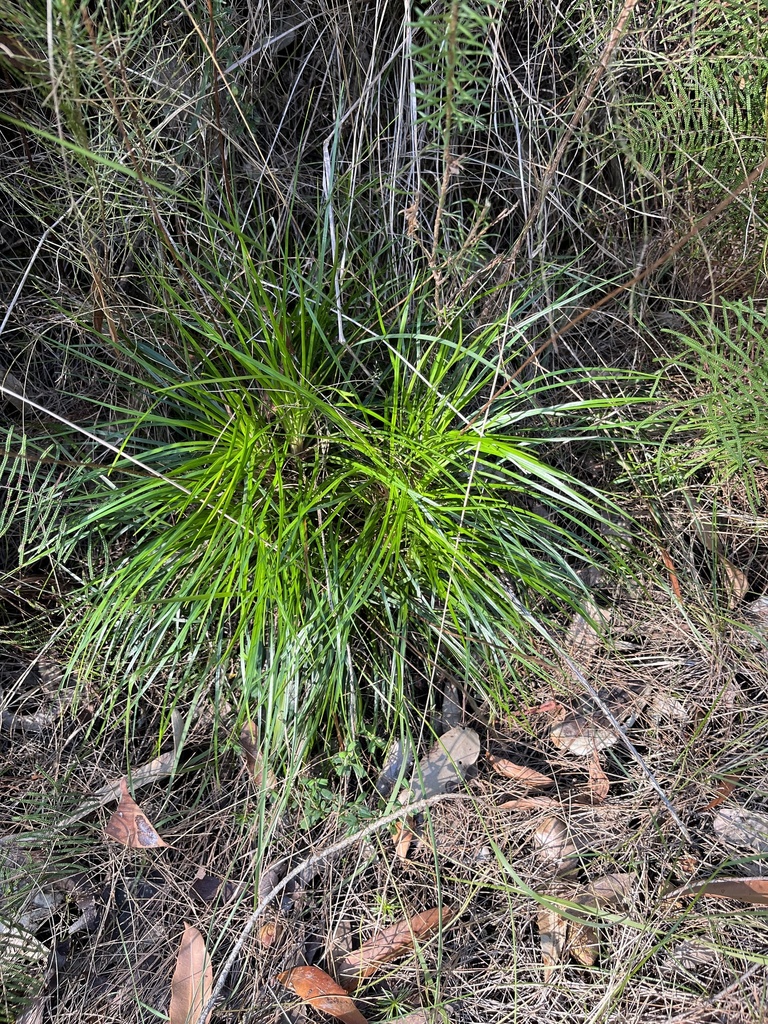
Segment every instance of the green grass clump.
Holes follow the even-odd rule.
[[[524,332],[541,317],[524,291],[503,320],[473,327],[460,310],[436,324],[429,303],[415,295],[394,315],[376,306],[368,325],[337,315],[322,269],[313,283],[288,259],[278,280],[253,263],[254,239],[239,248],[241,267],[214,281],[221,265],[198,266],[194,293],[158,278],[158,307],[165,311],[164,346],[134,337],[130,368],[110,371],[132,395],[131,406],[97,404],[109,418],[109,434],[125,456],[83,476],[67,503],[58,557],[85,550],[95,571],[80,594],[74,658],[83,667],[126,682],[134,704],[159,675],[168,686],[169,701],[229,674],[226,695],[259,722],[264,742],[283,751],[358,732],[375,708],[390,727],[407,710],[437,664],[453,669],[504,708],[510,705],[516,663],[532,650],[528,618],[541,597],[561,607],[583,590],[577,569],[593,560],[604,500],[557,468],[550,457],[571,436],[595,433],[600,408],[611,417],[612,399],[574,399],[566,390],[574,375],[534,374],[521,381],[507,375],[525,350]],[[126,685],[108,687],[112,700],[125,698]]]

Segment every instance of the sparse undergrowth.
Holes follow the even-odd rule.
[[[338,973],[339,957],[403,916],[449,906],[454,919],[353,993],[368,1020],[549,1021],[764,1020],[767,946],[760,906],[664,896],[670,886],[763,874],[766,704],[765,565],[765,185],[740,185],[765,157],[765,26],[760,4],[556,5],[458,0],[426,7],[257,4],[0,4],[0,190],[4,198],[0,380],[5,407],[0,526],[2,824],[0,828],[0,923],[14,951],[0,960],[9,1020],[147,1021],[165,1015],[183,921],[196,921],[218,973],[246,922],[268,863],[319,857],[283,898],[270,945],[255,931],[235,963],[214,1020],[321,1019],[275,979],[305,961]],[[433,806],[405,861],[384,828],[330,856],[329,847],[399,806],[376,797],[373,780],[395,741],[423,756],[456,721],[477,731],[486,750],[550,775],[554,789],[526,810],[499,807],[508,790],[483,759],[458,800]],[[620,698],[610,746],[589,769],[555,739],[546,698],[584,713],[585,686]],[[169,851],[127,850],[104,843],[109,797],[95,810],[86,800],[125,773]],[[593,910],[600,950],[572,919],[566,951],[542,962],[543,913],[556,937],[603,875],[624,878],[625,901]],[[573,875],[560,876],[536,844],[547,817],[583,834]],[[244,724],[262,770],[244,770],[236,737]],[[720,806],[743,830],[725,841]],[[673,259],[657,261],[687,231],[692,239]],[[723,210],[699,233],[691,225],[722,202]],[[618,283],[627,287],[577,321]]]

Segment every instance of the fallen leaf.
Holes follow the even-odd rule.
[[[284,925],[279,919],[275,918],[274,920],[267,922],[260,927],[258,937],[260,945],[264,948],[269,948],[278,943],[284,934]]]
[[[675,566],[672,558],[668,551],[663,546],[660,550],[662,560],[669,574],[670,586],[675,597],[681,604],[683,601],[683,596]]]
[[[265,775],[262,755],[258,747],[258,737],[256,724],[248,720],[243,727],[240,736],[240,743],[250,775],[258,789],[263,786],[268,790],[273,790],[277,785],[277,776],[268,768]]]
[[[86,800],[75,813],[60,823],[58,827],[63,828],[69,827],[91,814],[95,810],[108,804],[122,795],[125,779],[121,778],[102,787]],[[172,774],[176,761],[176,751],[170,751],[160,755],[149,762],[132,771],[131,776],[131,781],[134,793],[140,788],[165,776]]]
[[[571,926],[568,945],[568,953],[583,966],[591,967],[595,964],[599,951],[599,939],[597,930],[588,924],[579,924]]]
[[[117,807],[106,827],[106,835],[129,848],[140,849],[166,847],[167,845],[144,814],[139,806],[129,794],[126,779],[121,779],[121,797]]]
[[[339,977],[346,991],[353,991],[363,980],[371,976],[384,964],[402,955],[412,949],[415,943],[429,937],[443,924],[447,923],[453,915],[452,907],[445,906],[416,914],[409,918],[404,918],[384,929],[343,960],[339,966]]]
[[[704,895],[737,900],[750,903],[761,904],[768,904],[768,877],[763,876],[747,877],[723,878],[701,884],[692,884],[676,890],[668,894],[667,898],[676,898],[682,896],[700,896]]]
[[[653,692],[649,699],[649,716],[655,724],[659,725],[664,720],[676,721],[683,724],[689,722],[690,716],[682,702],[672,695],[661,692]]]
[[[462,698],[458,686],[452,682],[446,682],[443,693],[443,699],[440,718],[442,730],[446,733],[453,728],[459,726],[463,716]]]
[[[185,924],[171,985],[171,997],[169,1011],[169,1024],[195,1024],[210,997],[213,983],[212,966],[202,934],[196,927]]]
[[[366,1018],[362,1015],[344,989],[340,986],[325,972],[315,966],[298,966],[278,975],[278,981],[297,995],[303,1002],[349,1024],[367,1024]]]
[[[728,607],[732,609],[742,602],[744,598],[749,591],[750,587],[749,579],[745,573],[726,558],[721,558],[721,562],[725,583]]]
[[[554,780],[550,777],[530,768],[515,763],[507,759],[490,755],[489,759],[494,770],[506,778],[512,779],[529,789],[535,789],[546,788],[554,784]]]
[[[498,805],[500,809],[505,809],[525,811],[534,810],[549,810],[562,809],[562,804],[558,801],[550,797],[542,796],[536,797],[526,797],[516,798],[505,802]]]
[[[408,788],[400,792],[397,800],[403,805],[452,791],[456,788],[465,776],[465,769],[477,762],[481,747],[479,736],[474,730],[456,726],[438,739],[426,757],[422,759],[412,775]],[[396,853],[399,859],[406,859],[409,847],[414,836],[411,818],[398,827],[395,835]]]
[[[718,783],[715,797],[702,808],[702,810],[711,810],[715,809],[725,802],[734,792],[739,782],[738,776],[732,775],[725,775]],[[717,815],[714,821],[715,831],[718,832],[718,820],[721,816]]]
[[[748,811],[739,807],[721,807],[715,816],[713,823],[714,831],[725,844],[732,847],[748,849],[758,853],[768,853],[768,814],[762,812]]]
[[[539,931],[542,960],[544,967],[544,981],[548,982],[552,975],[554,966],[561,962],[565,946],[568,924],[567,920],[555,912],[549,909],[544,909],[537,915],[537,923]]]
[[[612,616],[611,611],[601,609],[592,602],[587,602],[583,608],[583,614],[576,614],[571,623],[566,639],[566,648],[574,659],[584,660],[590,657],[603,643],[603,638],[597,631],[593,623],[597,624],[600,629],[607,631],[611,624]]]
[[[743,600],[750,588],[749,580],[745,573],[726,558],[723,553],[723,545],[711,522],[702,519],[694,522],[695,529],[707,550],[714,555],[725,579],[725,585],[728,607],[733,608]]]
[[[758,631],[764,632],[768,627],[768,595],[763,595],[745,606],[744,610],[748,616],[752,619]]]
[[[625,902],[631,891],[635,876],[630,873],[611,873],[594,880],[575,897],[575,902],[591,910],[600,910],[618,906]],[[582,922],[571,922],[569,941],[569,952],[580,963],[585,966],[592,966],[596,961],[599,951],[599,930],[586,920]]]
[[[589,768],[589,786],[591,798],[594,804],[602,803],[607,798],[609,791],[609,780],[602,766],[599,753],[596,750],[590,761]]]
[[[618,735],[609,722],[602,726],[593,717],[588,717],[577,711],[567,711],[563,713],[550,729],[550,739],[557,747],[577,756],[590,756],[615,744],[618,739]]]
[[[560,876],[568,875],[579,868],[579,852],[587,846],[586,838],[580,830],[576,831],[560,816],[550,816],[542,821],[537,827],[532,836],[533,845],[537,848],[543,860],[549,863],[553,874]]]
[[[410,788],[399,795],[400,802],[404,804],[451,791],[462,781],[465,775],[465,770],[476,762],[480,754],[481,746],[478,734],[470,728],[455,727],[439,738],[426,757],[422,759],[410,782]]]
[[[262,868],[259,878],[258,889],[258,899],[259,903],[264,902],[272,892],[284,876],[288,866],[288,862],[284,860],[278,861]]]
[[[700,978],[701,970],[715,968],[722,962],[719,952],[698,939],[689,939],[676,943],[670,950],[666,958],[666,964],[676,970],[695,974]]]
[[[407,860],[409,850],[415,835],[411,828],[414,819],[408,818],[403,822],[397,823],[394,836],[395,848],[395,854],[398,859],[403,861]]]
[[[619,734],[600,707],[588,698],[572,709],[562,708],[550,727],[550,739],[558,747],[577,756],[590,756],[615,744],[619,738]],[[622,729],[631,727],[637,719],[638,706],[645,698],[646,684],[637,683],[608,688],[599,690],[599,697]]]
[[[223,904],[227,902],[234,896],[237,887],[230,881],[224,881],[220,877],[208,874],[202,866],[198,871],[190,887],[194,896],[203,903],[209,903],[218,898]]]

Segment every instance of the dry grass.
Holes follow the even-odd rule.
[[[260,798],[233,744],[213,771],[206,759],[205,715],[191,733],[179,773],[171,785],[159,783],[135,795],[171,848],[161,853],[125,850],[103,837],[108,809],[61,833],[53,829],[52,785],[59,814],[123,770],[126,760],[135,767],[155,753],[158,720],[150,715],[123,747],[113,735],[98,749],[68,738],[79,726],[65,716],[37,737],[3,736],[6,755],[13,751],[16,780],[5,778],[2,831],[33,858],[36,891],[50,893],[56,877],[97,894],[93,929],[61,939],[80,911],[72,897],[54,907],[37,934],[58,936],[59,970],[46,1004],[55,1021],[148,1021],[166,1009],[174,958],[183,921],[194,922],[207,937],[217,970],[253,910],[260,867],[283,860],[294,865],[315,855],[319,861],[261,922],[278,921],[283,935],[271,949],[261,947],[256,929],[237,960],[215,1020],[280,1021],[288,1014],[321,1020],[313,1011],[301,1011],[274,977],[296,963],[313,962],[333,971],[332,950],[339,943],[354,947],[393,920],[440,904],[455,907],[456,917],[439,938],[381,970],[355,996],[368,1019],[382,1022],[424,1007],[453,1022],[507,1021],[760,1022],[768,1011],[768,933],[764,909],[732,901],[664,897],[670,889],[715,875],[762,874],[765,855],[727,846],[713,828],[712,801],[722,798],[724,781],[735,784],[722,806],[764,809],[768,724],[768,642],[762,626],[743,605],[727,613],[717,605],[701,551],[698,579],[679,562],[676,569],[687,600],[681,609],[666,586],[636,584],[602,592],[601,600],[612,612],[611,627],[580,663],[591,681],[605,690],[630,684],[645,696],[628,734],[692,834],[688,845],[638,767],[618,743],[602,754],[611,789],[604,804],[582,803],[589,790],[586,761],[552,747],[544,714],[491,724],[469,717],[490,749],[554,775],[561,816],[586,837],[577,873],[560,879],[531,836],[552,810],[502,810],[502,802],[520,792],[482,761],[463,798],[433,807],[406,863],[396,860],[389,828],[327,860],[322,852],[381,812],[370,777],[351,774],[326,788],[329,763],[279,784],[277,792]],[[601,954],[591,968],[566,958],[545,982],[536,921],[541,897],[572,901],[587,881],[614,871],[633,873],[627,907],[598,918]],[[225,898],[201,903],[190,888],[200,868],[226,882]],[[747,549],[760,537],[732,529],[728,550]],[[695,531],[681,506],[678,551],[687,536],[696,555]],[[580,696],[564,676],[552,689],[568,704]],[[30,713],[32,697],[24,696],[13,709]],[[6,663],[6,688],[18,669]],[[757,577],[757,562],[742,563]]]

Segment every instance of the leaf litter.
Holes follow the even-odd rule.
[[[107,824],[105,832],[108,837],[130,848],[137,849],[160,848],[168,845],[161,837],[139,806],[133,799],[128,791],[127,780],[123,779],[121,783],[121,797],[117,807]]]
[[[169,1011],[169,1024],[196,1024],[204,1007],[210,998],[213,982],[212,964],[206,948],[205,941],[200,931],[186,922],[171,983],[171,995]]]
[[[346,991],[325,972],[314,966],[298,966],[277,975],[279,982],[294,993],[308,1005],[340,1020],[347,1024],[367,1024],[366,1020]]]
[[[545,978],[550,981],[555,967],[562,963],[563,978],[568,978],[575,964],[589,965],[608,955],[615,929],[615,914],[622,908],[624,896],[612,890],[603,891],[600,880],[627,873],[620,871],[622,841],[620,805],[630,797],[631,813],[641,816],[657,814],[656,809],[643,805],[640,792],[634,793],[623,782],[616,795],[610,790],[602,793],[595,766],[600,764],[596,751],[601,742],[583,743],[583,756],[589,756],[592,808],[580,807],[584,787],[575,786],[561,757],[551,775],[538,774],[538,778],[525,774],[536,771],[507,757],[491,758],[472,786],[476,806],[467,804],[467,816],[478,815],[476,839],[470,832],[459,837],[468,850],[475,841],[478,851],[487,840],[486,830],[498,829],[492,841],[504,854],[526,884],[536,887],[538,881],[549,878],[559,897],[563,886],[569,889],[571,907],[561,916],[551,909],[539,911],[535,919],[538,926],[540,950],[537,954],[534,934],[533,952],[543,965]],[[295,983],[294,991],[306,1004],[324,1012],[336,1011],[338,1019],[357,1021],[363,1016],[356,1005],[335,1002],[343,994],[348,997],[358,984],[365,983],[368,991],[378,992],[379,979],[387,965],[386,978],[397,976],[396,960],[414,950],[412,934],[419,946],[435,933],[426,925],[423,934],[419,923],[425,911],[410,912],[394,924],[380,930],[356,949],[344,951],[320,964],[330,969],[334,977],[311,964],[300,964],[303,957],[318,959],[316,930],[321,924],[305,920],[315,897],[310,888],[296,906],[289,899],[273,919],[264,921],[256,932],[252,955],[264,969],[276,956],[286,968],[279,976]],[[466,781],[479,758],[481,743],[478,732],[465,726],[453,728],[434,744],[411,777],[404,801],[441,795],[457,789]],[[763,811],[751,811],[729,804],[704,817],[711,834],[727,848],[746,850],[759,854],[764,852],[766,819]],[[734,877],[689,884],[669,894],[681,898],[701,898],[694,906],[701,909],[708,900],[728,898],[751,905],[767,903],[766,880],[761,877]],[[385,898],[392,871],[406,872],[396,876],[406,906],[409,896],[417,894],[410,884],[417,880],[410,867],[394,866],[383,858],[366,870],[379,875],[379,891],[360,890],[360,898]],[[205,904],[203,911],[220,921],[218,907],[224,898],[220,879],[231,877],[228,862],[220,862],[200,876],[207,893],[198,893]],[[291,860],[284,848],[275,850],[276,857],[264,868],[259,889],[267,888],[271,891]],[[642,728],[642,719],[637,726],[636,692],[620,679],[599,679],[602,692],[627,692],[633,713],[624,719],[628,728]],[[456,904],[455,894],[462,897],[451,870],[440,882],[447,887],[443,911],[432,908],[432,915],[440,914],[440,923],[436,925],[434,916],[431,924],[437,929],[443,926],[446,907]],[[475,907],[464,921],[455,918],[446,942],[451,949],[451,934],[457,949],[469,938],[469,921],[474,920]],[[466,979],[461,992],[462,966],[453,962],[448,978],[455,977],[457,987],[452,998],[464,999],[473,986]],[[337,988],[328,987],[328,982],[314,989],[294,971],[307,970],[312,966]],[[133,848],[146,848],[129,819],[121,818],[121,833]],[[495,794],[506,781],[521,786],[523,795],[500,804]],[[418,850],[414,863],[421,872],[433,862],[435,854],[426,845]],[[465,865],[473,864],[474,875],[498,869],[492,854],[489,860],[464,860]],[[557,779],[557,797],[525,794],[525,789],[551,788]],[[601,875],[591,882],[586,877],[595,867],[608,868],[615,858],[617,870]],[[514,918],[506,923],[510,939],[519,949],[520,938]],[[236,878],[238,890],[242,895],[253,884],[252,878]],[[134,800],[134,823],[141,816],[149,828],[155,828]],[[542,763],[551,750],[546,744],[535,753],[537,765]],[[667,906],[670,899],[661,897],[661,889],[657,895],[647,894],[645,899]],[[586,719],[593,717],[593,711],[582,700],[576,706]],[[408,773],[399,753],[395,781]],[[450,830],[452,818],[447,811],[436,827]],[[521,894],[516,904],[516,915],[525,914],[525,897]],[[424,948],[428,958],[443,944],[430,943]],[[575,750],[553,743],[552,747],[574,757]],[[310,930],[299,944],[297,938],[299,925]],[[519,744],[524,737],[509,735],[503,741]],[[584,907],[583,921],[573,921],[579,906]],[[216,849],[218,839],[212,835],[207,841],[212,851]],[[114,789],[102,791],[105,800],[114,799]],[[508,880],[501,876],[492,884],[504,888]],[[741,714],[737,691],[733,715]],[[600,911],[612,914],[608,921],[600,921]],[[490,733],[493,744],[499,743],[499,733]],[[534,816],[530,821],[517,819],[518,814]],[[678,693],[685,692],[678,679],[674,684]],[[456,734],[458,738],[458,757],[452,746]],[[333,822],[331,816],[322,824],[329,829]],[[614,621],[612,628],[620,634],[620,624]],[[688,727],[681,715],[679,723],[681,729]],[[615,841],[606,838],[615,827]],[[128,790],[123,778],[118,791]],[[711,795],[711,784],[708,778],[704,782]],[[320,948],[328,948],[320,934]],[[204,863],[214,864],[206,853]],[[597,977],[593,983],[597,994],[599,984]],[[322,874],[318,889],[326,884]],[[87,940],[88,930],[83,928],[82,937]],[[370,909],[361,919],[370,920]],[[146,781],[161,777],[149,774]],[[415,831],[419,830],[417,822],[411,822]],[[435,845],[442,856],[443,845]],[[423,1010],[415,1009],[413,1014],[423,1014]],[[310,997],[305,1000],[299,989]],[[299,961],[297,968],[288,966]],[[500,927],[501,916],[494,927]],[[690,707],[696,706],[691,696]],[[476,894],[473,899],[486,899]],[[532,787],[526,783],[537,780]],[[650,713],[647,720],[655,721]]]
[[[414,948],[415,944],[425,940],[431,936],[442,926],[448,923],[453,916],[453,909],[444,905],[400,920],[379,932],[343,960],[338,967],[339,977],[346,991],[354,991],[364,979],[370,978],[383,966]]]

